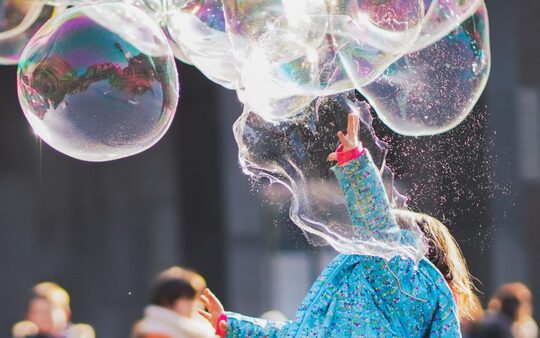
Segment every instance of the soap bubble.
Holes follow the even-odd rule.
[[[385,171],[386,144],[378,140],[371,125],[372,120],[368,105],[355,99],[354,91],[349,92],[320,98],[313,102],[294,117],[280,122],[268,122],[258,115],[246,110],[233,126],[239,149],[239,159],[245,173],[257,178],[267,178],[273,183],[283,184],[291,193],[290,217],[304,232],[312,244],[329,244],[342,253],[373,255],[390,258],[397,254],[419,259],[423,253],[423,246],[420,232],[412,234],[416,240],[409,242],[390,240],[385,235],[399,231],[397,225],[381,237],[361,232],[353,225],[348,212],[344,196],[326,158],[329,153],[335,150],[339,142],[336,136],[338,130],[346,130],[348,112],[356,112],[361,118],[360,139],[372,155],[374,162],[381,170],[382,175]],[[386,190],[393,205],[403,207],[405,201],[393,188],[392,176],[383,175],[388,185]]]
[[[357,87],[369,83],[379,76],[385,69],[407,51],[414,43],[420,32],[423,15],[423,5],[422,0],[394,0],[386,1],[370,0],[366,1],[348,0],[338,0],[332,2],[331,12],[333,16],[331,20],[331,31],[334,43],[340,59],[350,77]]]
[[[324,0],[252,0],[248,1],[238,0],[223,0],[223,5],[228,33],[236,55],[241,60],[248,58],[253,49],[257,48],[262,37],[268,33],[281,35],[284,39],[297,41],[308,46],[314,47],[320,45],[325,33],[325,26],[321,24],[321,20],[326,20],[326,4]],[[273,54],[272,46],[266,45],[266,54]],[[274,51],[284,57],[287,50],[279,49]]]
[[[74,7],[55,17],[44,25],[28,44],[23,53],[18,71],[18,89],[21,106],[35,133],[54,148],[70,156],[87,161],[107,161],[132,155],[147,149],[159,140],[167,130],[174,115],[178,99],[178,80],[173,57],[164,34],[151,18],[138,8],[123,3],[110,3],[88,6]]]
[[[60,7],[56,8],[43,4],[39,2],[19,0],[4,0],[0,2],[0,64],[8,65],[17,64],[25,46],[31,38],[47,20],[64,9]]]
[[[232,48],[225,30],[225,20],[221,0],[166,0],[166,6],[167,18],[165,30],[169,37],[175,54],[178,58],[194,65],[211,80],[229,89],[238,88],[240,76],[238,72],[240,65],[234,56]]]
[[[242,87],[237,90],[239,99],[251,110],[268,120],[274,120],[278,121],[295,115],[315,98],[309,89],[315,85],[318,69],[318,61],[316,52],[301,41],[296,40],[276,32],[278,34],[266,34],[262,36],[257,46],[251,53],[250,57],[244,61],[241,74]]]
[[[438,134],[450,130],[466,118],[480,97],[488,79],[490,67],[489,27],[486,6],[482,5],[472,17],[467,20],[457,29],[441,40],[417,52],[406,55],[388,68],[380,78],[359,90],[370,102],[383,122],[393,130],[401,134],[415,136]]]
[[[418,51],[439,40],[454,30],[464,21],[473,15],[484,2],[481,0],[425,0],[426,5],[425,7],[426,13],[422,25],[422,30],[420,35],[410,52]]]
[[[356,1],[333,1],[329,9],[321,2],[260,0],[247,3],[231,0],[224,2],[229,34],[235,48],[235,53],[243,62],[241,72],[243,85],[239,90],[239,98],[251,110],[268,120],[277,120],[292,117],[316,97],[336,94],[373,81],[393,62],[397,60],[414,42],[420,31],[423,9],[421,0],[394,1],[386,2],[367,1],[360,3]]]

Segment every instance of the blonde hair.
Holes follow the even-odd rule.
[[[57,284],[52,282],[43,282],[34,286],[32,290],[32,296],[44,298],[52,304],[59,307],[63,309],[69,317],[71,314],[70,301],[70,297],[67,291],[63,288]]]
[[[400,228],[411,229],[418,227],[424,235],[428,246],[426,256],[439,270],[445,278],[457,298],[458,312],[460,318],[470,318],[477,311],[478,303],[475,298],[475,292],[477,290],[473,282],[473,278],[469,271],[464,257],[458,244],[445,225],[436,219],[430,216],[405,210],[395,210],[394,213],[397,222]]]

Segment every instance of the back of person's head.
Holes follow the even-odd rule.
[[[464,257],[457,243],[446,226],[436,219],[430,216],[405,210],[395,210],[394,214],[399,227],[403,229],[413,229],[417,226],[425,237],[427,248],[426,258],[433,263],[446,279],[457,298],[459,316],[463,318],[471,316],[478,305],[475,301],[475,297],[474,292],[475,288]]]
[[[532,296],[531,292],[527,286],[518,282],[501,285],[490,301],[488,305],[489,310],[501,313],[514,321],[517,321],[521,319],[532,315]]]
[[[167,308],[173,308],[176,302],[181,299],[194,300],[197,294],[197,292],[190,282],[191,281],[186,280],[184,275],[180,273],[175,273],[174,271],[166,270],[157,277],[152,288],[150,302],[155,305]]]
[[[204,278],[199,274],[193,270],[186,268],[178,266],[173,266],[161,272],[158,276],[158,278],[173,278],[182,279],[190,283],[195,290],[197,294],[201,294],[203,290],[208,286]]]
[[[70,297],[67,291],[63,288],[57,284],[52,282],[43,282],[33,286],[30,298],[43,298],[47,299],[50,303],[63,309],[65,312],[68,318],[71,316]]]

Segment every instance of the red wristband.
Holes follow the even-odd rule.
[[[342,165],[361,156],[365,151],[365,150],[361,145],[361,143],[359,146],[345,152],[343,152],[343,144],[340,144],[336,150],[338,165]]]
[[[228,320],[227,315],[224,313],[222,313],[218,318],[216,325],[216,329],[215,334],[223,338],[226,336],[226,330],[222,330],[220,326],[220,323],[223,321],[227,322]]]

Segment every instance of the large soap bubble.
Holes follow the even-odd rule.
[[[239,72],[240,64],[234,56],[232,47],[225,31],[225,22],[222,0],[165,0],[166,24],[165,30],[169,37],[176,56],[180,59],[194,65],[211,80],[233,90],[239,86],[240,77]]]
[[[235,53],[243,62],[242,73],[242,86],[239,91],[239,98],[249,109],[269,120],[278,120],[293,116],[318,96],[332,95],[372,81],[411,47],[420,32],[423,15],[423,4],[421,0],[393,1],[333,1],[328,5],[316,1],[262,0],[247,2],[227,0],[224,4],[229,34],[235,48]]]
[[[390,258],[397,254],[419,259],[423,253],[423,245],[420,232],[416,232],[413,236],[416,240],[405,242],[391,240],[384,234],[378,237],[366,232],[361,232],[353,225],[348,212],[344,196],[326,158],[338,145],[336,134],[338,130],[346,130],[347,114],[353,112],[360,114],[362,122],[360,139],[373,156],[374,161],[384,174],[385,144],[377,139],[371,125],[372,119],[367,104],[357,101],[353,91],[336,95],[320,98],[292,118],[276,123],[266,121],[258,115],[246,110],[236,122],[234,128],[235,135],[239,148],[239,158],[244,172],[257,178],[268,178],[271,182],[283,184],[291,193],[290,217],[304,232],[312,244],[329,244],[342,253],[374,255]],[[403,201],[392,188],[392,181],[387,179],[390,200],[394,202],[394,206],[403,206]],[[388,229],[388,233],[399,231],[397,225],[393,228]]]
[[[366,86],[359,88],[360,92],[366,96],[377,112],[382,121],[393,130],[401,134],[415,136],[438,134],[450,130],[466,118],[480,97],[488,79],[490,68],[489,28],[486,6],[482,5],[476,13],[455,30],[439,41],[419,51],[406,55],[388,68],[380,78]]]
[[[0,3],[0,64],[8,65],[13,64],[17,64],[24,48],[30,39],[45,22],[55,14],[62,11],[63,7],[56,8],[51,6],[45,5],[37,1],[13,0],[2,0]]]
[[[348,0],[337,0],[332,2],[331,32],[336,49],[342,63],[346,68],[348,74],[357,86],[369,83],[377,77],[391,64],[407,51],[414,43],[419,35],[424,13],[422,0],[394,0],[386,1],[370,0],[366,1]]]
[[[245,105],[247,109],[255,112],[266,119],[278,121],[296,114],[314,99],[316,94],[312,90],[316,84],[318,73],[318,57],[315,50],[303,42],[282,34],[274,34],[269,32],[263,35],[259,40],[258,46],[253,49],[250,56],[244,61],[241,74],[242,86],[237,90],[239,98]]]
[[[174,115],[178,99],[178,80],[173,57],[164,34],[151,18],[138,8],[123,3],[110,3],[90,6],[83,6],[70,9],[46,23],[31,40],[23,52],[18,72],[18,87],[20,103],[26,116],[34,130],[43,140],[56,149],[75,158],[90,161],[105,161],[129,156],[147,149],[159,140],[167,130]]]
[[[327,7],[324,0],[253,0],[249,1],[239,0],[223,0],[223,4],[229,37],[234,47],[234,52],[241,61],[248,58],[252,50],[259,47],[260,39],[266,34],[270,33],[275,35],[279,34],[283,39],[296,41],[314,47],[320,45],[325,33],[325,27],[318,18],[324,20],[327,13]],[[275,52],[283,58],[287,52],[278,46]],[[272,46],[266,45],[266,54],[274,53]]]

